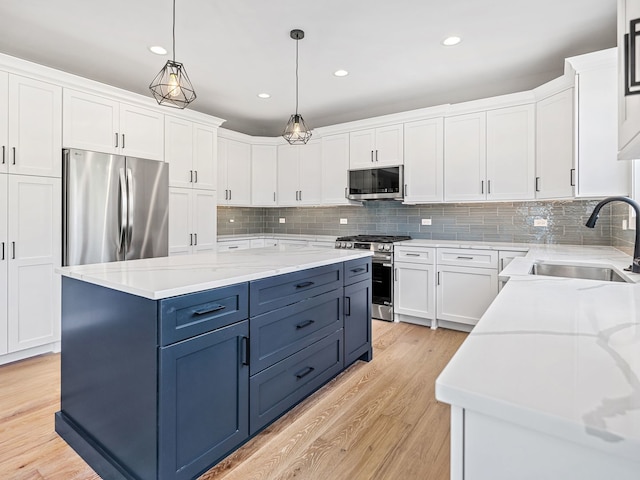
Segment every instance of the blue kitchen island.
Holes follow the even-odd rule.
[[[371,260],[368,252],[349,252],[323,248],[271,248],[160,258],[62,268],[62,320],[61,409],[55,417],[56,432],[104,479],[194,479],[357,360],[371,360]]]

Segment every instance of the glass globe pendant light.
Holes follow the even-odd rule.
[[[304,31],[298,29],[294,29],[289,33],[292,39],[296,40],[296,101],[295,114],[291,115],[282,135],[288,143],[293,145],[298,144],[306,144],[312,136],[311,131],[307,128],[303,118],[298,112],[298,41],[304,38]]]
[[[158,104],[176,108],[184,109],[190,103],[196,99],[196,95],[183,64],[175,61],[175,0],[173,0],[173,59],[167,61],[163,68],[154,79],[149,86],[151,92]]]

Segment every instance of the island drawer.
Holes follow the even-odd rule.
[[[343,286],[342,274],[343,266],[342,262],[306,270],[257,280],[250,282],[250,317],[256,316],[327,292]]]
[[[328,335],[342,328],[342,289],[338,289],[250,319],[250,375],[255,374]]]
[[[196,293],[173,297],[159,301],[160,324],[159,329],[159,345],[164,346],[244,320],[248,317],[248,283],[243,283]]]
[[[371,267],[372,269],[371,257],[364,257],[366,258],[357,259],[344,262],[344,285],[350,285],[357,282],[369,279],[371,278]]]
[[[494,250],[462,249],[455,249],[437,248],[437,265],[463,266],[498,269],[498,252]]]
[[[250,434],[253,434],[285,412],[337,374],[343,369],[343,331],[339,330],[297,353],[253,376],[249,379],[250,393],[250,408],[249,419]]]

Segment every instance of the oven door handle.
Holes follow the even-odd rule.
[[[382,266],[387,267],[393,267],[393,265],[389,263],[382,263]]]

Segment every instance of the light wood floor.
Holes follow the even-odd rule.
[[[293,478],[307,480],[449,480],[449,406],[435,402],[434,381],[467,334],[441,329],[434,331],[421,326],[374,321],[374,359],[371,363],[358,362],[202,476],[199,480],[281,480]],[[60,356],[51,354],[0,367],[0,480],[93,480],[99,478],[54,431],[54,413],[59,410]]]

